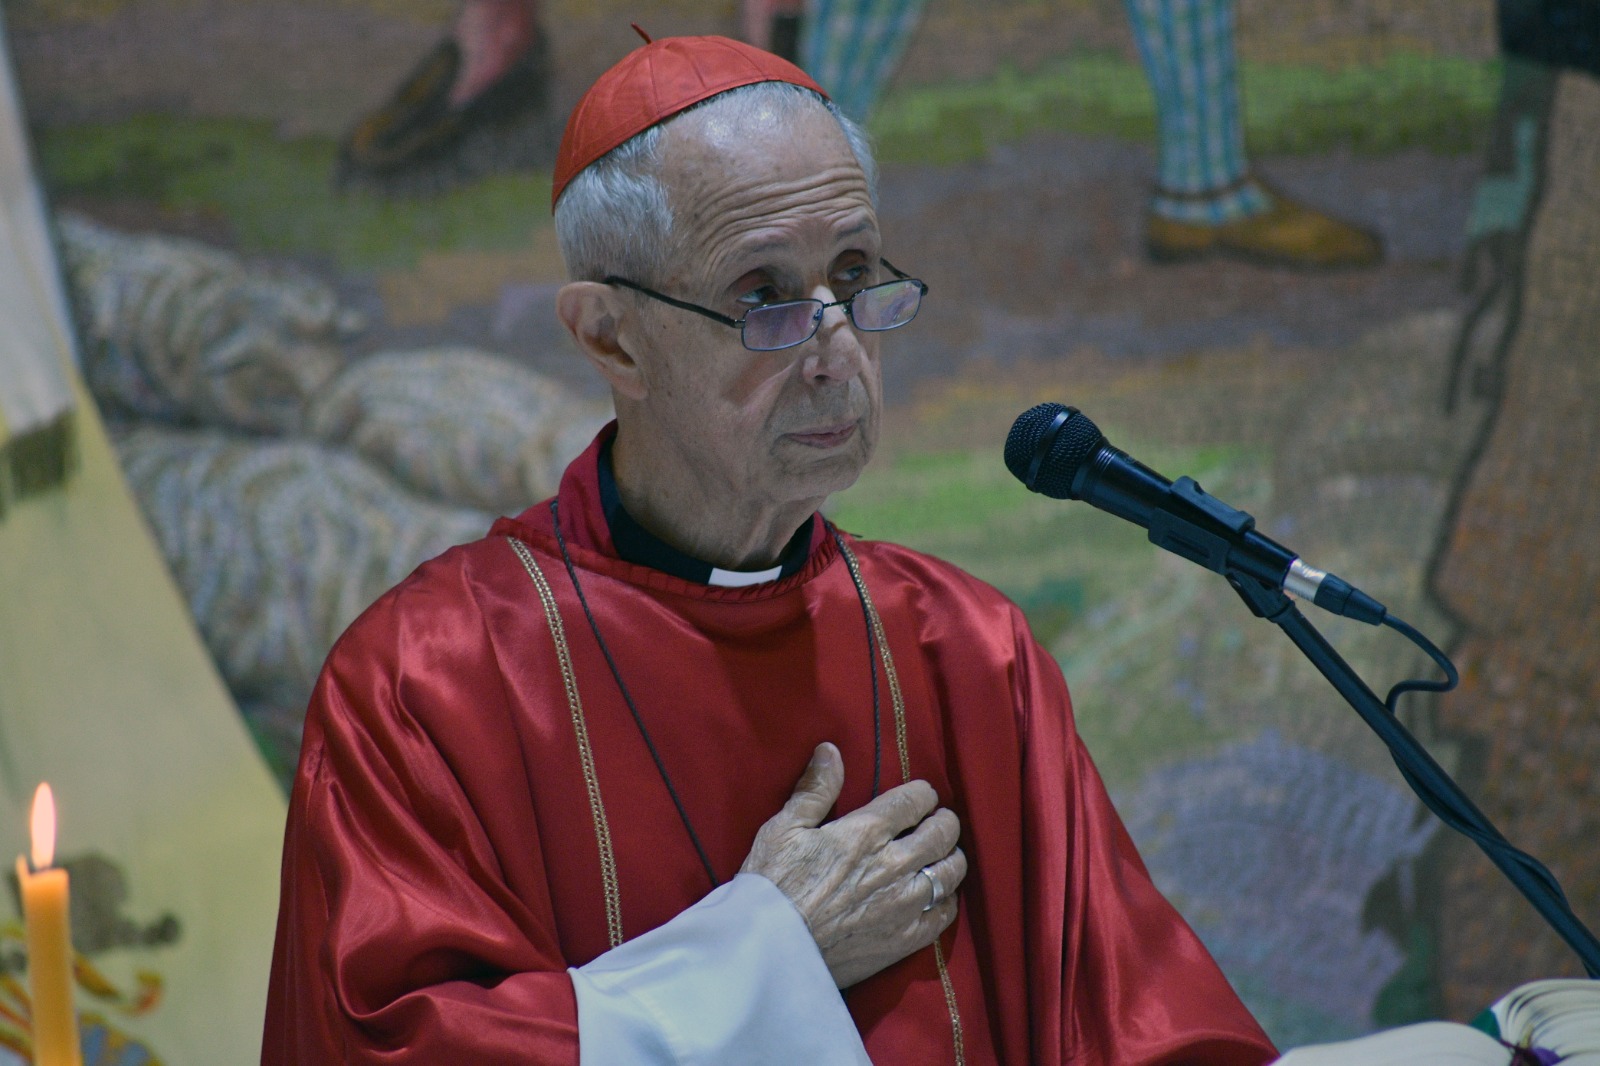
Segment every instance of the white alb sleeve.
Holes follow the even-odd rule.
[[[817,1066],[822,1063],[871,1066],[855,1025],[804,921],[788,899],[766,877],[742,873],[665,924],[624,943],[570,972],[576,994],[581,1066],[690,1066],[737,1063],[753,1066]]]

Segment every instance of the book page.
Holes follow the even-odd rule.
[[[1551,1050],[1562,1056],[1562,1066],[1600,1066],[1600,982],[1581,979],[1553,979],[1533,982],[1517,987],[1492,1008],[1506,1039],[1521,1045]]]
[[[1377,1033],[1350,1041],[1306,1046],[1292,1050],[1275,1061],[1280,1066],[1446,1066],[1509,1066],[1511,1050],[1484,1033],[1464,1025],[1446,1022],[1425,1022]]]

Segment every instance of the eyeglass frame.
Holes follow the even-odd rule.
[[[617,275],[606,275],[601,283],[627,288],[677,308],[693,312],[720,323],[740,330],[741,342],[747,350],[760,352],[781,351],[804,344],[817,334],[824,312],[831,307],[843,307],[849,320],[854,327],[867,332],[885,332],[903,327],[913,321],[917,311],[904,321],[891,326],[876,328],[862,326],[855,320],[853,302],[861,294],[877,288],[906,281],[914,282],[919,288],[918,307],[931,288],[923,281],[906,274],[882,257],[878,261],[896,276],[893,280],[863,287],[845,299],[826,303],[814,298],[778,301],[751,308],[743,318],[735,319],[714,310],[666,295]],[[812,318],[811,330],[805,337],[777,348],[753,348],[745,341],[744,326],[751,312],[801,303],[817,304],[818,309]]]

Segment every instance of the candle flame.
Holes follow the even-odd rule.
[[[47,783],[41,783],[36,790],[31,813],[31,850],[33,867],[37,870],[49,867],[53,863],[57,825],[56,809],[52,791]]]

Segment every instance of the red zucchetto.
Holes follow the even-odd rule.
[[[565,128],[553,175],[552,210],[568,183],[587,166],[641,132],[710,97],[738,87],[766,81],[787,82],[827,95],[804,71],[781,57],[721,35],[649,39],[602,75],[576,105]]]

